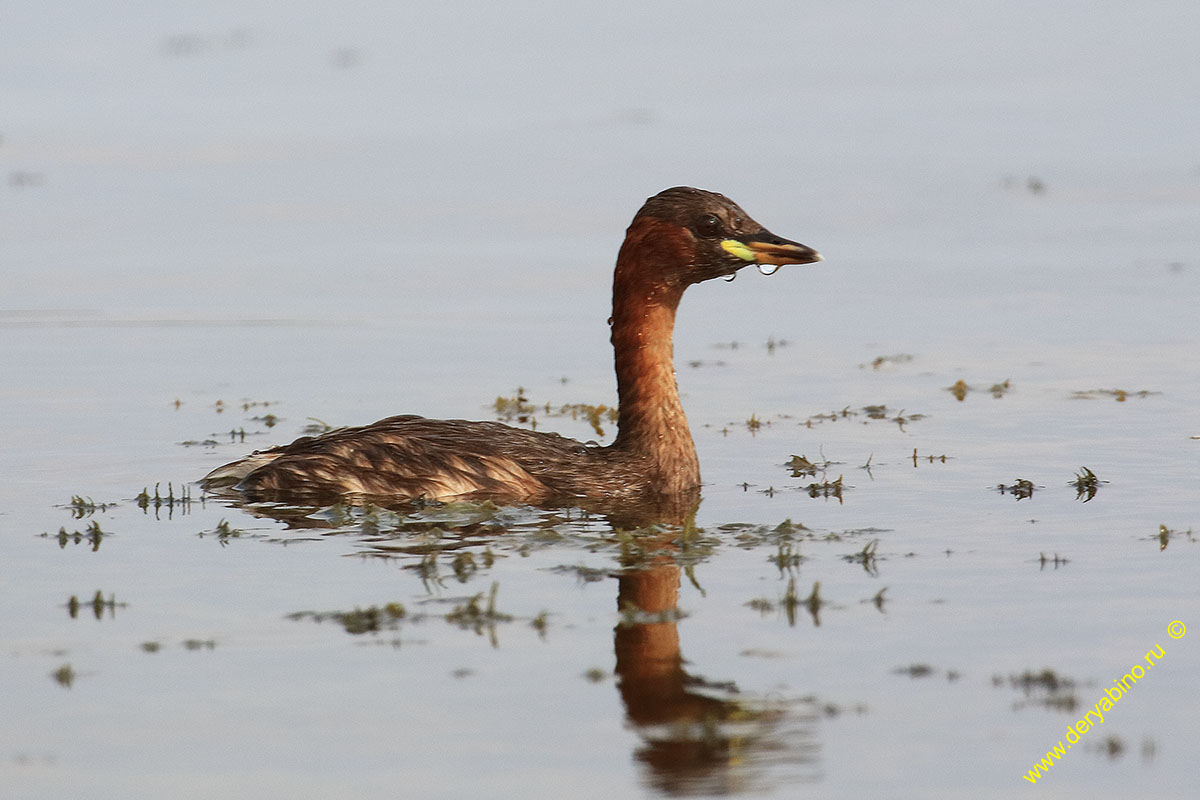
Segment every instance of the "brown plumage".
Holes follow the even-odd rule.
[[[250,499],[315,499],[357,495],[395,500],[469,497],[544,504],[625,499],[669,498],[696,491],[700,483],[699,463],[678,393],[673,366],[673,325],[678,304],[687,286],[716,277],[731,276],[751,262],[768,274],[780,265],[810,263],[821,259],[813,249],[771,234],[723,195],[679,186],[648,199],[628,228],[614,271],[612,333],[619,402],[618,435],[608,447],[588,445],[557,435],[514,428],[498,423],[396,416],[363,427],[347,428],[262,451],[214,470],[202,480],[206,487],[233,486]]]

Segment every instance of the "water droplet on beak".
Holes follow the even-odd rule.
[[[780,267],[781,265],[760,263],[757,266],[758,271],[765,276],[773,275]]]

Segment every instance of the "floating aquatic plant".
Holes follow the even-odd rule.
[[[68,689],[72,688],[74,681],[78,675],[70,663],[65,663],[56,670],[51,673],[51,677],[61,686]]]
[[[860,363],[858,368],[863,369],[869,367],[874,370],[878,370],[887,365],[898,365],[912,362],[916,356],[904,353],[877,356],[868,363]]]
[[[790,626],[794,626],[796,622],[797,610],[803,608],[808,611],[813,620],[814,626],[818,628],[820,624],[819,615],[820,610],[826,603],[820,598],[820,581],[815,581],[811,591],[807,598],[799,598],[796,588],[795,578],[791,578],[786,592],[780,603],[784,610]]]
[[[535,404],[526,396],[524,387],[518,387],[514,397],[498,396],[492,406],[498,420],[530,425],[536,431],[538,413],[548,417],[569,417],[573,420],[584,419],[590,424],[597,437],[603,438],[606,434],[604,424],[615,424],[618,418],[617,408],[606,404],[584,403],[572,403],[555,406],[548,402],[541,405]]]
[[[86,497],[79,495],[73,495],[68,504],[63,507],[69,509],[75,519],[81,519],[86,516],[90,516],[96,513],[102,513],[117,505],[116,503],[97,503],[90,497]]]
[[[483,598],[482,592],[473,596],[445,616],[446,620],[462,628],[472,630],[480,636],[487,630],[492,647],[499,647],[496,631],[496,623],[505,623],[513,620],[512,616],[496,611],[496,601],[499,583],[493,582],[489,592],[486,606],[481,605]]]
[[[381,606],[370,606],[366,608],[357,608],[347,612],[336,611],[330,612],[298,612],[287,615],[286,619],[297,620],[308,619],[319,623],[331,620],[341,624],[347,633],[354,635],[379,632],[383,630],[394,630],[400,621],[408,617],[405,606],[398,602],[391,602]]]
[[[55,538],[59,544],[60,548],[64,548],[69,544],[79,544],[86,542],[90,544],[93,552],[98,551],[101,543],[105,538],[114,534],[103,531],[98,521],[93,520],[82,532],[78,530],[69,532],[62,526],[57,534],[42,533],[42,538]]]
[[[1102,481],[1088,468],[1085,465],[1069,485],[1073,486],[1077,492],[1076,499],[1085,502],[1092,500],[1095,496],[1101,483],[1105,483],[1108,481]]]
[[[903,431],[905,425],[925,418],[926,414],[916,413],[905,413],[904,409],[893,413],[887,404],[871,404],[855,409],[847,406],[838,411],[824,412],[810,416],[801,424],[806,427],[811,428],[823,423],[866,417],[863,422],[876,420],[893,422]]]
[[[123,608],[128,604],[118,603],[112,593],[106,600],[101,591],[97,590],[91,600],[87,602],[86,607],[90,607],[96,620],[102,619],[105,611],[109,612],[110,617],[115,616],[115,610],[118,606]],[[81,602],[77,596],[71,595],[66,606],[69,616],[73,619],[77,618],[80,610],[85,604]]]
[[[933,676],[936,670],[931,665],[924,663],[916,663],[911,665],[894,668],[891,673],[906,676],[910,678],[917,679]]]
[[[1160,394],[1162,392],[1146,390],[1132,391],[1116,388],[1118,389],[1100,389],[1077,391],[1073,392],[1071,396],[1074,399],[1094,399],[1100,397],[1111,397],[1117,402],[1125,402],[1131,397],[1144,398],[1154,395]]]
[[[952,393],[959,402],[963,401],[969,393],[977,388],[969,385],[961,379],[945,389]],[[1004,396],[1012,387],[1011,381],[1007,379],[1004,381],[992,384],[987,390],[993,397],[998,399]]]
[[[333,426],[326,422],[318,418],[312,417],[307,417],[308,424],[305,425],[301,432],[304,436],[318,436],[333,430]]]
[[[836,498],[840,505],[843,501],[843,476],[839,475],[837,479],[833,481],[826,480],[821,482],[814,482],[803,488],[811,498]]]
[[[1039,563],[1042,570],[1049,564],[1053,569],[1057,569],[1061,566],[1065,566],[1069,562],[1067,558],[1055,553],[1052,557],[1048,558],[1044,553],[1039,553]]]
[[[996,487],[1000,494],[1010,494],[1017,500],[1027,499],[1031,497],[1037,487],[1030,481],[1026,479],[1017,479],[1013,484],[1009,485],[1000,484]]]
[[[180,495],[175,495],[173,484],[169,481],[166,496],[160,492],[160,483],[156,483],[153,496],[146,487],[134,498],[135,503],[146,513],[153,507],[157,519],[161,508],[166,507],[170,518],[177,509],[183,514],[190,513],[192,501],[190,487],[185,483],[181,483]]]
[[[1069,677],[1061,675],[1049,668],[1043,668],[1039,670],[1026,670],[1021,673],[1004,676],[997,675],[992,677],[992,684],[997,687],[1006,686],[1020,690],[1026,699],[1013,705],[1018,709],[1031,705],[1071,714],[1078,706],[1079,702],[1075,692],[1078,682]]]
[[[860,564],[867,573],[873,576],[879,575],[876,563],[876,555],[879,539],[873,539],[864,546],[861,550],[854,553],[842,556],[842,559],[851,563]]]
[[[234,528],[226,519],[222,518],[213,531],[203,531],[197,534],[202,538],[209,536],[215,536],[220,544],[223,546],[227,545],[231,539],[243,537],[244,533],[241,529]]]
[[[1177,538],[1183,538],[1194,543],[1197,541],[1190,528],[1185,531],[1176,531],[1169,528],[1164,524],[1160,524],[1158,533],[1153,538],[1159,541],[1160,551],[1165,550],[1170,542]]]
[[[940,461],[942,463],[946,463],[948,456],[945,454],[938,455],[930,454],[918,457],[918,449],[914,447],[912,455],[913,466],[917,467],[919,458],[923,459],[932,464],[936,461]]]
[[[825,465],[818,466],[811,461],[804,455],[792,455],[786,465],[791,471],[791,476],[796,478],[810,476],[816,477],[817,472],[825,469]]]
[[[790,574],[794,572],[805,559],[799,551],[798,545],[791,542],[781,542],[775,555],[771,556],[768,560],[776,566],[781,576],[786,573]]]

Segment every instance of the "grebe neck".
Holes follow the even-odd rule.
[[[619,404],[618,433],[612,448],[644,462],[657,491],[672,493],[698,487],[700,482],[699,463],[685,414],[679,397],[673,361],[673,332],[676,310],[685,287],[655,277],[655,272],[631,261],[627,256],[631,252],[647,252],[626,247],[620,254],[614,278],[613,309],[611,339],[613,345]]]

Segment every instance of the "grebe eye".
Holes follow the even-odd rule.
[[[696,229],[699,234],[704,237],[716,237],[722,235],[722,226],[720,221],[715,215],[705,215],[696,223]]]

